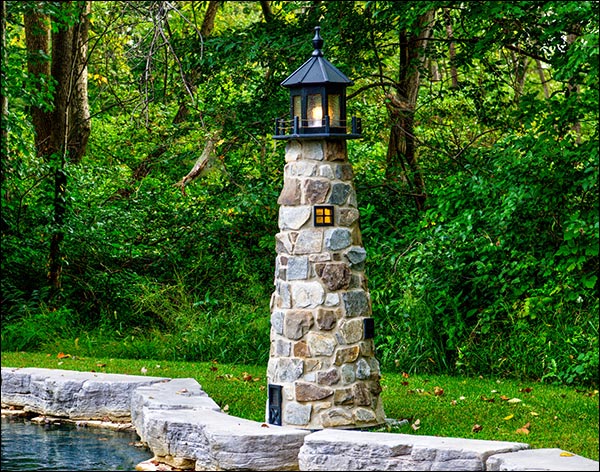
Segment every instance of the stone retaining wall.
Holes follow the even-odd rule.
[[[191,470],[458,470],[513,470],[598,471],[600,463],[578,456],[560,456],[565,452],[558,449],[531,450],[527,444],[520,443],[327,429],[318,432],[275,426],[234,417],[224,413],[194,379],[175,379],[30,368],[2,368],[1,400],[3,409],[12,406],[43,415],[75,419],[103,419],[107,417],[115,421],[131,421],[141,438],[155,454],[153,462]]]

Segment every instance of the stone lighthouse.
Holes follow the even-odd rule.
[[[356,118],[346,119],[346,88],[353,82],[322,56],[323,41],[316,26],[311,57],[281,84],[290,90],[290,120],[277,119],[274,139],[286,140],[284,181],[279,200],[279,232],[276,236],[275,289],[271,301],[270,359],[267,372],[268,386],[267,423],[307,429],[368,427],[383,423],[385,417],[380,395],[380,371],[374,348],[374,321],[371,315],[371,304],[364,269],[366,252],[362,245],[352,167],[347,158],[347,139],[360,138],[361,124]]]

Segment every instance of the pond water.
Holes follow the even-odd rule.
[[[134,470],[138,463],[150,459],[153,455],[149,449],[132,445],[140,439],[134,431],[114,431],[103,429],[79,427],[72,425],[39,425],[20,419],[2,418],[1,427],[1,462],[0,467],[2,471],[31,471],[35,470],[56,471],[93,471]]]

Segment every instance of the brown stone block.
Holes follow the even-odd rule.
[[[359,346],[353,346],[346,348],[338,348],[335,355],[335,365],[341,365],[347,363],[351,363],[355,361],[358,357],[360,350]]]
[[[352,271],[346,263],[326,263],[319,276],[325,285],[330,291],[334,291],[348,288],[351,280]]]
[[[371,395],[366,385],[361,382],[357,382],[359,383],[354,384],[352,388],[354,399],[356,405],[365,406],[371,406]]]
[[[336,325],[338,317],[337,314],[340,310],[336,310],[318,309],[316,317],[316,323],[320,330],[329,330],[333,329]]]
[[[382,392],[382,388],[379,381],[379,374],[377,374],[378,379],[377,380],[369,381],[368,383],[368,387],[373,396],[377,396]]]
[[[301,342],[296,342],[293,347],[293,353],[294,357],[296,357],[305,358],[310,357],[310,351],[308,345],[303,341],[299,341]]]
[[[339,371],[335,368],[326,371],[317,373],[317,383],[320,385],[325,385],[330,386],[335,384],[339,382],[340,378]]]
[[[302,186],[302,193],[303,197],[302,200],[304,204],[314,205],[317,204],[324,203],[330,188],[330,184],[328,180],[310,178],[303,181]]]
[[[311,401],[321,400],[330,396],[334,393],[332,389],[325,387],[320,387],[309,383],[299,382],[295,382],[295,395],[296,401],[302,402]]]
[[[337,179],[348,181],[352,180],[354,175],[352,166],[348,163],[344,163],[346,164],[340,164],[336,166],[335,174]]]
[[[345,140],[328,140],[325,145],[325,159],[328,161],[344,160],[347,159],[347,144]]]

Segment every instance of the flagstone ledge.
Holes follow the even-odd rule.
[[[281,427],[235,417],[223,412],[194,379],[183,379],[47,369],[3,367],[1,391],[2,414],[21,412],[74,421],[93,421],[97,424],[131,423],[144,443],[151,449],[154,457],[138,465],[138,470],[254,470],[259,471],[282,470],[441,470],[522,471],[535,470],[558,471],[599,471],[599,462],[557,449],[531,449],[524,443],[411,435],[350,430],[326,429],[315,432],[287,427]]]

